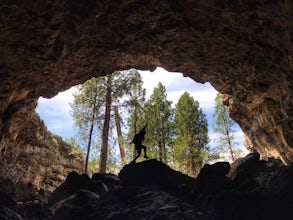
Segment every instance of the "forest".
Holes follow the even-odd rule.
[[[154,158],[166,164],[172,168],[193,177],[197,176],[204,164],[228,157],[230,161],[234,161],[243,154],[235,142],[233,126],[235,122],[229,117],[228,107],[223,105],[220,92],[215,99],[215,110],[213,116],[213,129],[217,136],[217,148],[211,148],[209,144],[210,140],[208,133],[208,122],[205,115],[198,102],[187,92],[183,92],[177,103],[173,103],[167,99],[166,89],[162,83],[158,83],[150,97],[146,100],[146,93],[140,73],[134,69],[118,71],[106,76],[93,78],[78,86],[78,90],[74,95],[74,101],[71,105],[71,114],[74,119],[78,135],[67,140],[73,147],[73,150],[84,153],[86,162],[84,172],[117,173],[125,165],[135,159],[136,153],[132,138],[146,125],[146,135],[143,143],[147,148],[148,158]],[[142,155],[137,161],[145,160]]]

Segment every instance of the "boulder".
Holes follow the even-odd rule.
[[[0,193],[0,219],[7,220],[13,219],[14,220],[24,220],[24,219],[20,213],[20,211],[17,207],[17,205],[10,197],[5,194],[1,192]]]
[[[266,187],[273,191],[273,192],[280,193],[291,193],[293,196],[293,165],[291,162],[288,166],[284,167],[281,168],[272,173],[272,174],[268,179]]]
[[[195,183],[195,179],[172,169],[165,164],[154,159],[150,159],[139,163],[131,163],[123,167],[119,174],[119,178],[124,186],[143,186],[156,185],[171,189],[188,188],[190,191]]]
[[[107,186],[104,183],[96,181],[91,180],[86,174],[79,175],[77,172],[73,171],[74,172],[69,173],[67,177],[65,182],[58,187],[52,194],[50,198],[49,199],[48,204],[49,208],[58,202],[67,198],[77,193],[81,190],[87,190],[100,195],[104,195],[108,190]]]
[[[6,178],[4,179],[0,179],[0,193],[6,194],[7,196],[12,197],[15,195],[15,187],[13,182],[10,178]]]
[[[119,177],[113,174],[107,174],[95,173],[92,175],[92,179],[93,181],[102,183],[110,190],[116,189],[121,187],[121,183]]]
[[[100,208],[96,204],[100,197],[100,196],[90,191],[86,190],[82,189],[84,190],[80,190],[74,194],[71,195],[63,200],[59,201],[52,206],[51,209],[52,213],[49,217],[48,220],[54,220],[75,219],[92,219],[90,218],[94,216],[96,217],[100,217],[92,214]]]
[[[208,195],[212,194],[217,193],[222,190],[229,188],[231,186],[231,182],[229,178],[226,176],[230,169],[230,164],[227,162],[218,162],[211,165],[207,164],[202,168],[196,180],[196,185],[195,192],[197,195],[201,194]]]
[[[251,153],[246,156],[238,159],[233,163],[232,162],[231,168],[227,176],[232,180],[235,180],[240,173],[243,173],[249,176],[250,177],[256,176],[258,173],[260,168],[263,163],[260,161],[260,157],[259,153]]]
[[[47,220],[80,219],[186,219],[214,220],[229,219],[250,219],[293,219],[293,194],[292,190],[293,180],[293,169],[291,163],[287,167],[278,165],[278,161],[260,161],[264,165],[259,168],[259,172],[251,174],[256,181],[263,174],[267,175],[264,186],[255,181],[255,185],[246,185],[246,188],[235,186],[234,181],[227,177],[230,167],[229,162],[220,162],[210,165],[205,165],[200,172],[196,180],[192,178],[173,170],[163,163],[155,160],[149,160],[139,163],[132,163],[125,166],[119,174],[121,181],[114,174],[94,174],[92,178],[72,172],[67,176],[66,181],[53,192],[48,203],[44,205],[39,203],[31,202],[16,203],[9,197],[0,193],[0,219],[43,219]],[[195,183],[195,193],[190,192]],[[246,169],[248,177],[251,169]]]
[[[291,193],[275,193],[270,190],[262,188],[257,188],[252,190],[244,192],[237,190],[224,191],[215,196],[212,200],[208,208],[210,215],[208,215],[208,219],[229,219],[246,220],[273,219],[271,220],[280,219],[293,219],[293,194]]]

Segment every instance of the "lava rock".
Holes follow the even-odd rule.
[[[272,174],[269,178],[267,184],[267,188],[268,188],[275,192],[280,193],[286,193],[290,192],[293,196],[293,164],[291,163],[286,167],[281,168],[283,169],[279,169],[272,173]],[[292,207],[293,209],[293,204]]]
[[[63,200],[77,193],[82,189],[87,190],[100,195],[104,195],[108,190],[107,186],[101,182],[94,181],[90,179],[87,175],[84,174],[80,175],[76,172],[74,171],[70,173],[69,173],[65,182],[58,187],[52,194],[50,198],[48,203],[49,207],[53,206],[55,204],[59,201]]]
[[[0,192],[7,195],[7,196],[12,197],[15,195],[15,188],[14,184],[11,179],[7,178],[3,179],[0,179]]]
[[[51,207],[52,213],[48,219],[48,220],[52,220],[77,219],[91,219],[94,217],[101,217],[98,215],[92,213],[94,213],[98,210],[98,206],[96,204],[100,197],[100,196],[90,191],[86,190],[81,190],[74,194],[73,194],[65,199],[58,202]]]
[[[191,190],[195,183],[195,179],[172,169],[165,164],[154,159],[150,159],[152,160],[147,160],[140,163],[131,163],[123,167],[119,174],[119,178],[124,186],[144,186],[155,185],[162,186],[167,188],[174,189],[186,188]]]
[[[0,192],[0,219],[7,220],[13,219],[14,220],[22,220],[24,219],[20,213],[20,210],[18,210],[17,205],[10,197]]]
[[[202,168],[196,180],[196,184],[195,193],[199,195],[200,194],[213,194],[225,189],[229,188],[231,186],[231,182],[229,178],[226,176],[230,169],[230,164],[227,162],[218,162],[216,163],[211,165],[207,164]]]
[[[293,219],[293,193],[288,194],[284,193],[281,194],[275,193],[267,189],[259,188],[254,190],[243,192],[233,190],[229,191],[224,191],[214,197],[213,201],[209,205],[210,215],[207,219],[231,219],[244,220],[251,219],[249,220],[270,219]]]
[[[263,164],[262,160],[261,162],[259,153],[251,153],[246,156],[238,159],[233,163],[232,162],[231,168],[227,176],[232,180],[236,179],[239,174],[240,173],[244,173],[248,175],[250,177],[256,176],[258,173],[259,169]]]
[[[94,173],[92,176],[92,180],[97,182],[101,182],[110,190],[116,189],[121,187],[121,183],[119,178],[116,175],[112,174],[108,174]]]

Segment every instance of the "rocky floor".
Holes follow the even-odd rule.
[[[155,160],[147,160],[143,162],[126,165],[120,172],[119,177],[111,174],[94,174],[91,179],[85,175],[79,175],[75,172],[71,172],[67,177],[66,181],[55,190],[46,201],[42,203],[37,201],[23,203],[15,202],[2,191],[0,195],[0,219],[43,219],[47,220],[82,219],[183,219],[210,219],[214,220],[227,219],[293,219],[293,165],[284,166],[278,160],[261,161],[258,154],[250,154],[231,165],[226,162],[221,162],[210,165],[205,165],[196,179],[192,178],[173,170],[166,165]]]

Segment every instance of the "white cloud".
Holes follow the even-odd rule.
[[[193,96],[200,103],[200,107],[204,109],[210,108],[214,108],[214,100],[216,96],[217,92],[212,86],[208,83],[203,84],[197,83],[193,80],[187,77],[183,77],[183,73],[168,72],[162,68],[157,68],[154,72],[146,71],[138,71],[141,73],[147,93],[147,98],[152,94],[153,90],[158,84],[160,82],[165,86],[167,93],[167,98],[175,104],[177,103],[181,95],[185,92],[189,92],[191,96]]]
[[[52,99],[48,99],[41,97],[39,98],[38,103],[38,108],[41,106],[45,106],[47,107],[42,109],[48,113],[58,114],[63,113],[69,113],[70,109],[70,107],[69,103],[72,103],[73,101],[73,93],[77,91],[77,87],[73,87],[63,92],[59,92],[57,96],[53,97]]]
[[[74,135],[73,126],[74,121],[70,114],[71,109],[70,105],[73,101],[73,94],[77,89],[76,87],[72,87],[72,88],[63,92],[57,93],[59,94],[51,99],[48,99],[40,97],[38,101],[38,105],[36,111],[45,122],[49,130],[56,134],[61,136],[66,139]]]
[[[215,102],[215,98],[217,93],[217,91],[213,89],[209,89],[211,90],[207,90],[197,91],[191,92],[191,94],[195,99],[199,101],[201,107],[204,108],[210,108],[214,109]]]
[[[143,85],[146,90],[147,96],[148,97],[152,94],[153,90],[158,84],[160,82],[166,87],[171,84],[171,82],[175,79],[181,78],[182,77],[182,73],[169,73],[165,70],[162,68],[157,68],[154,72],[146,71],[139,71],[142,77],[144,84],[145,85]]]

